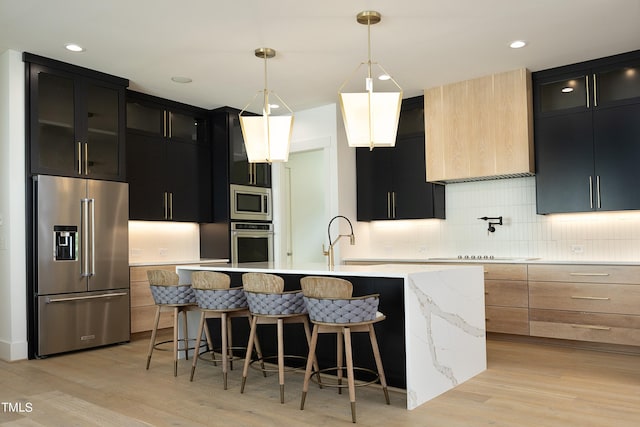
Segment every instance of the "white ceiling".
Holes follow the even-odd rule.
[[[322,0],[314,2],[306,0],[101,0],[0,0],[0,52],[10,49],[29,52],[127,78],[132,89],[210,109],[225,105],[242,108],[263,85],[263,63],[253,55],[255,47],[269,47],[277,50],[277,56],[268,62],[269,84],[295,111],[336,102],[338,88],[367,55],[367,27],[356,23],[356,14],[363,10],[376,10],[382,14],[382,22],[371,27],[373,58],[386,68],[404,89],[405,97],[420,95],[425,88],[521,67],[534,71],[633,50],[640,49],[640,0]],[[71,41],[86,48],[85,52],[77,54],[66,51],[63,46]],[[514,50],[507,46],[513,39],[525,39],[529,44],[524,49]],[[188,76],[194,80],[188,84],[176,84],[169,79],[173,76]]]

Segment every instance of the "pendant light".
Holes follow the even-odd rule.
[[[377,63],[371,61],[371,25],[381,22],[381,13],[374,11],[362,11],[357,16],[357,22],[367,26],[368,36],[368,58],[366,63],[362,62],[339,89],[339,98],[349,146],[354,147],[367,147],[371,150],[375,147],[394,147],[395,143],[403,92],[398,83]],[[364,80],[364,90],[356,91],[349,90],[345,87],[364,64],[366,68],[366,76]],[[373,64],[382,72],[378,74],[387,80],[377,83],[379,91],[374,91],[374,84]],[[380,86],[386,86],[382,91]]]
[[[276,51],[270,48],[257,48],[255,52],[255,56],[264,60],[264,89],[257,92],[251,101],[244,107],[239,116],[247,156],[250,163],[257,163],[286,162],[288,158],[290,141],[294,117],[292,111],[280,97],[274,91],[269,91],[267,83],[267,59],[275,57]],[[262,93],[261,115],[244,114],[246,110],[252,105],[260,93]],[[277,108],[269,102],[270,95],[274,96],[279,104]],[[273,114],[273,110],[280,109],[279,105],[288,110],[281,114]]]

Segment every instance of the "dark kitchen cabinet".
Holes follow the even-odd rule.
[[[211,150],[207,133],[207,116],[204,110],[130,91],[127,100],[127,164],[130,200],[129,205],[130,219],[139,220],[160,220],[194,222],[211,222],[212,212]]]
[[[30,173],[124,181],[126,177],[125,160],[125,91],[128,80],[26,53],[23,57],[28,70],[29,164]]]
[[[267,163],[249,163],[246,152],[239,117],[240,110],[224,107],[213,111],[215,124],[214,129],[214,144],[224,144],[228,145],[229,174],[229,183],[234,184],[247,185],[263,187],[271,187],[271,165]]]
[[[635,190],[635,184],[640,178],[640,170],[637,166],[640,161],[640,50],[584,63],[533,73],[535,110],[534,131],[536,161],[537,212],[541,214],[571,212],[607,211],[640,209],[640,193]]]
[[[371,151],[367,148],[356,148],[357,184],[357,217],[359,221],[405,219],[445,218],[444,185],[426,182],[423,96],[403,100],[397,139],[395,147],[375,148]]]

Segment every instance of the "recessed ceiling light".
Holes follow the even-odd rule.
[[[526,46],[527,44],[528,43],[522,40],[517,40],[512,42],[511,42],[509,46],[514,49],[518,49]]]
[[[78,45],[73,43],[70,43],[65,45],[65,48],[70,51],[75,52],[83,52],[85,49]]]
[[[575,90],[571,87],[565,87],[560,90],[564,93],[569,93],[574,91]]]
[[[171,79],[173,82],[180,83],[188,83],[192,82],[192,79],[188,77],[180,76],[175,76],[171,77]]]
[[[278,104],[269,104],[269,107],[272,109],[276,109],[280,108],[280,105]]]
[[[391,78],[390,76],[386,74],[383,74],[379,76],[378,79],[382,81],[390,80]]]

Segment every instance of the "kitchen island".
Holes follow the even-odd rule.
[[[326,275],[350,280],[354,286],[354,296],[376,293],[380,294],[379,310],[388,317],[375,326],[387,380],[390,386],[407,389],[407,409],[413,409],[478,374],[486,369],[486,356],[483,269],[479,266],[435,265],[411,265],[391,264],[367,266],[339,265],[330,270],[323,264],[286,266],[269,263],[254,264],[186,265],[176,267],[182,283],[190,283],[192,271],[216,271],[230,273],[233,287],[241,283],[241,275],[246,272],[262,272],[280,275],[285,278],[285,290],[300,289],[299,278],[311,275]],[[370,346],[354,342],[354,365],[368,367],[373,363]],[[306,343],[302,332],[293,339],[288,330],[285,335],[288,354],[293,351],[305,356]],[[320,365],[334,366],[335,347],[323,353],[319,344],[317,355]],[[263,352],[268,353],[269,340],[261,340]]]

